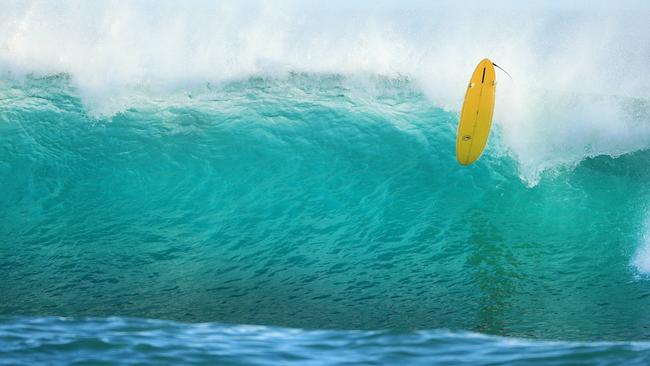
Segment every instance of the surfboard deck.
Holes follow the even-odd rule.
[[[496,82],[496,77],[493,63],[488,59],[483,59],[477,66],[473,73],[467,88],[459,122],[456,145],[456,157],[458,162],[462,165],[466,166],[476,161],[481,155],[487,143],[491,127],[495,102]]]

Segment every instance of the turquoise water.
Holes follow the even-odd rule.
[[[647,364],[650,360],[650,120],[648,6],[634,1],[605,6],[524,6],[495,2],[492,8],[467,12],[450,3],[389,2],[320,5],[315,2],[228,2],[49,3],[8,1],[0,14],[0,364],[340,364]],[[499,72],[494,126],[486,152],[476,164],[462,168],[455,160],[455,139],[460,104],[471,69],[486,55],[507,69],[514,80]],[[473,29],[479,19],[484,28],[479,35]]]
[[[472,335],[466,331],[511,337],[568,340],[639,341],[649,338],[650,283],[632,262],[644,235],[650,156],[645,150],[615,158],[604,155],[546,175],[534,187],[518,177],[516,162],[504,151],[498,126],[484,157],[468,170],[455,163],[454,143],[457,114],[434,107],[409,80],[374,78],[360,80],[336,76],[295,75],[281,80],[256,78],[213,86],[103,118],[89,117],[65,76],[2,82],[0,165],[2,221],[0,237],[1,314],[38,317],[4,318],[0,346],[38,355],[63,344],[92,358],[95,350],[108,358],[139,350],[132,342],[167,342],[182,347],[194,333],[195,325],[112,318],[74,321],[38,316],[158,318],[187,322],[213,322],[313,329],[354,329],[374,332],[306,332],[295,357],[319,357],[308,350],[322,336],[357,345],[357,341],[414,348],[413,362],[436,355],[419,355],[425,345],[441,343],[478,352],[485,347],[499,354],[504,339]],[[578,358],[604,353],[625,359],[633,344],[566,344],[561,347],[570,356],[578,346]],[[511,352],[541,352],[545,361],[548,344],[523,341],[521,348]],[[216,338],[239,332],[238,326],[208,325]],[[118,346],[83,334],[116,331]],[[41,347],[13,338],[38,335],[45,330]],[[263,328],[293,339],[304,331]],[[189,348],[167,357],[191,357],[202,348]],[[370,356],[365,345],[359,345],[359,362]],[[376,361],[389,361],[393,356],[390,346]],[[243,341],[241,353],[252,352],[255,346]],[[148,332],[161,325],[162,340]],[[167,327],[183,329],[179,337]],[[441,328],[453,331],[440,331],[408,332]],[[67,339],[57,332],[78,334]]]

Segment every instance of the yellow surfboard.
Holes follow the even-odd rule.
[[[489,59],[484,59],[478,65],[474,71],[467,88],[459,122],[456,145],[456,157],[458,162],[462,165],[469,165],[478,159],[481,155],[486,145],[491,127],[495,102],[496,80],[495,72],[493,64]]]

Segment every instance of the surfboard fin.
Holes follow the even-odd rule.
[[[492,65],[503,71],[510,79],[514,81],[514,80],[508,72],[499,66],[495,63],[491,63],[494,64]]]

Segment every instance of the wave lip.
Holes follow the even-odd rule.
[[[114,317],[100,318],[0,317],[0,353],[4,354],[2,363],[28,365],[36,363],[61,364],[79,363],[126,364],[202,364],[206,363],[260,365],[293,364],[297,365],[346,364],[437,364],[481,365],[494,364],[537,365],[577,363],[644,365],[650,360],[650,342],[579,342],[541,341],[493,336],[463,331],[435,330],[408,332],[338,330],[310,330],[244,325],[231,325],[215,323],[190,324],[168,321]]]
[[[504,132],[504,143],[520,166],[520,175],[530,186],[538,184],[545,172],[574,167],[583,160],[600,155],[615,156],[650,148],[649,116],[650,82],[646,72],[650,49],[646,27],[649,11],[647,4],[632,1],[609,4],[544,5],[539,7],[494,5],[484,8],[475,3],[471,10],[440,1],[433,5],[409,3],[390,6],[390,1],[364,6],[323,5],[312,2],[282,1],[271,4],[263,1],[219,2],[193,1],[185,4],[143,2],[119,4],[110,1],[49,3],[36,1],[12,2],[4,8],[0,18],[0,74],[44,76],[65,73],[78,91],[83,105],[96,117],[113,116],[132,107],[149,91],[153,98],[167,98],[172,92],[259,76],[281,78],[291,73],[354,75],[380,75],[391,78],[408,77],[426,94],[432,105],[458,112],[470,72],[478,60],[488,57],[508,69],[515,82],[500,75],[494,121]],[[482,23],[482,32],[476,34],[473,24]]]

